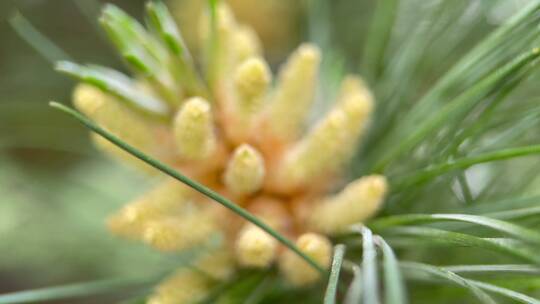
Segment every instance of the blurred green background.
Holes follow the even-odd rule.
[[[54,71],[53,64],[35,51],[9,26],[9,19],[19,12],[46,36],[52,40],[77,62],[97,63],[124,71],[119,59],[99,29],[97,18],[101,1],[91,0],[1,0],[0,8],[0,293],[36,287],[115,277],[152,273],[174,262],[170,257],[159,255],[141,245],[117,239],[109,235],[104,225],[104,220],[108,214],[145,189],[151,182],[130,168],[123,167],[105,158],[89,143],[87,131],[70,118],[51,109],[47,104],[50,99],[69,104],[73,81]],[[272,34],[265,40],[272,63],[278,64],[285,54],[301,40],[309,39],[321,45],[326,55],[326,75],[332,75],[332,71],[350,70],[359,63],[373,1],[317,1],[318,5],[311,6],[303,2],[288,2],[282,33]],[[508,0],[462,40],[472,42],[482,36],[498,22],[515,11],[523,1]],[[141,16],[145,1],[141,0],[111,1],[137,17]],[[434,64],[438,58],[427,57],[423,66],[428,72],[438,73],[447,67]],[[445,64],[451,64],[469,45],[462,43],[453,50]],[[414,22],[414,13],[410,11],[409,20],[405,17],[402,22]],[[249,17],[249,7],[244,14]],[[283,42],[278,45],[276,39]]]

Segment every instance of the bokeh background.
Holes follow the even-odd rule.
[[[164,268],[173,261],[142,246],[114,238],[108,234],[103,223],[106,215],[145,189],[151,182],[130,168],[123,167],[105,158],[89,143],[87,131],[71,119],[49,108],[47,104],[51,99],[68,104],[74,81],[54,71],[53,63],[35,50],[15,32],[9,21],[20,14],[77,62],[97,63],[123,70],[121,62],[100,30],[97,20],[101,6],[105,1],[87,0],[1,0],[0,5],[0,293],[43,286],[151,273]],[[302,1],[280,0],[260,1],[232,0],[233,7],[241,20],[255,24],[264,41],[266,52],[274,66],[278,65],[287,53],[303,40],[311,40],[321,45],[325,54],[325,86],[332,87],[332,74],[345,70],[354,70],[361,57],[373,1],[336,0],[332,1]],[[500,0],[479,23],[450,54],[444,64],[449,64],[492,28],[511,14],[526,1]],[[186,38],[191,44],[197,34],[188,30],[204,1],[168,1],[181,19]],[[110,1],[139,18],[144,10],[144,0]],[[417,1],[418,11],[410,11],[401,22],[414,22],[414,16],[432,0]],[[426,57],[424,68],[429,71],[437,58]],[[439,65],[434,68],[434,73],[444,68]]]

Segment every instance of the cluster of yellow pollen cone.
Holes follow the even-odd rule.
[[[244,207],[280,233],[295,241],[298,247],[323,267],[328,267],[331,261],[332,247],[329,237],[343,232],[352,224],[362,222],[374,215],[382,203],[387,189],[386,177],[378,175],[366,176],[351,182],[339,192],[333,193],[339,183],[343,166],[350,158],[368,124],[374,105],[373,97],[358,76],[350,75],[344,79],[332,109],[312,126],[305,126],[316,89],[320,52],[316,45],[302,44],[282,66],[273,85],[272,74],[262,55],[258,40],[253,31],[237,22],[226,6],[221,5],[217,12],[218,49],[212,55],[210,93],[206,96],[184,96],[180,106],[170,108],[170,120],[156,120],[120,102],[114,97],[89,84],[79,84],[74,91],[74,104],[78,109],[129,144],[175,168]],[[292,285],[305,285],[318,281],[319,273],[303,260],[262,230],[178,182],[166,179],[136,200],[128,204],[109,218],[108,225],[113,234],[143,242],[163,252],[177,252],[203,245],[215,235],[221,239],[220,245],[201,254],[190,268],[181,268],[157,287],[149,302],[153,304],[188,303],[202,299],[215,283],[227,279],[238,267],[265,268],[275,265]],[[131,163],[152,174],[151,168],[96,135],[95,143],[106,152]],[[207,36],[209,29],[203,26],[201,36]],[[148,87],[141,84],[141,90],[150,91]]]

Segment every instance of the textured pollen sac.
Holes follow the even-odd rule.
[[[243,144],[236,149],[226,168],[224,179],[225,184],[230,191],[239,195],[245,195],[253,193],[257,191],[261,188],[265,174],[264,160],[258,151],[246,144]]]
[[[353,224],[362,222],[373,216],[380,207],[384,199],[388,187],[387,182],[385,177],[380,175],[371,175],[359,179],[349,184],[346,188],[336,195],[325,200],[315,205],[311,218],[309,220],[312,227],[317,230],[329,234],[337,234],[343,232]]]
[[[305,261],[292,252],[286,250],[280,258],[280,269],[287,279],[290,282],[298,286],[307,285],[316,281],[320,278],[320,273],[312,267]],[[330,264],[332,255],[332,246],[330,241],[325,237],[321,235],[313,233],[307,233],[300,236],[295,244],[316,262],[324,268],[328,268]]]
[[[170,96],[176,103],[167,102],[155,92],[170,84],[157,78],[143,82],[130,79],[122,74],[121,82],[114,82],[117,73],[107,69],[67,65],[67,70],[89,84],[78,85],[74,94],[75,107],[123,140],[218,193],[236,202],[281,234],[296,241],[297,246],[324,268],[329,266],[333,247],[328,237],[345,232],[350,225],[365,221],[376,213],[383,203],[388,186],[384,176],[376,175],[363,177],[350,183],[342,191],[330,196],[326,191],[335,188],[341,180],[344,165],[351,157],[369,123],[374,107],[374,98],[360,77],[351,75],[345,77],[332,108],[312,126],[305,125],[316,90],[321,53],[315,45],[303,44],[294,52],[280,69],[276,84],[272,87],[272,72],[261,54],[260,42],[252,30],[237,22],[228,7],[222,1],[217,7],[215,28],[211,26],[208,15],[202,29],[202,39],[206,42],[201,59],[177,57],[179,53],[186,54],[179,31],[168,31],[166,27],[174,24],[163,12],[166,8],[157,4],[147,6],[153,26],[149,31],[132,17],[127,28],[123,28],[126,14],[114,9],[107,9],[107,23],[128,36],[120,37],[144,52],[147,42],[158,51],[152,59],[157,71],[169,72],[180,96]],[[199,271],[181,269],[157,287],[148,303],[157,304],[198,302],[206,296],[212,286],[229,278],[238,267],[267,268],[277,265],[286,280],[297,286],[312,284],[320,279],[319,272],[292,251],[282,246],[270,235],[175,180],[165,180],[139,198],[127,204],[108,219],[108,227],[114,234],[144,243],[162,252],[172,253],[205,247],[214,239],[219,239],[220,243],[194,259],[191,266]],[[152,96],[152,102],[163,103],[166,113],[156,118],[141,98]],[[99,137],[98,142],[108,152],[121,153],[139,166],[144,164]],[[182,79],[203,80],[207,82],[182,83]],[[202,76],[195,67],[204,66]],[[104,84],[98,89],[92,86],[97,83]]]
[[[231,44],[234,48],[234,54],[236,62],[241,62],[251,57],[262,53],[261,48],[260,42],[255,32],[249,27],[243,25],[239,25],[236,30],[233,34]]]
[[[164,217],[154,221],[150,221],[145,228],[143,238],[144,242],[161,251],[168,252],[176,252],[194,247],[203,243],[213,234],[221,233],[218,228],[214,223],[213,219],[210,215],[204,211],[190,213],[175,217]]]
[[[320,120],[308,134],[296,143],[285,153],[277,175],[277,184],[286,189],[304,185],[327,174],[335,174],[350,157],[353,152],[358,140],[367,124],[369,116],[373,108],[373,102],[368,92],[354,79],[350,77],[342,86],[340,95],[334,107],[324,118]]]
[[[251,267],[256,267],[261,268],[270,266],[274,259],[277,253],[277,241],[265,232],[252,224],[246,224],[240,232],[236,244],[236,254],[238,261],[242,266]]]
[[[250,57],[241,63],[234,70],[230,93],[230,101],[224,105],[226,114],[224,124],[226,133],[230,140],[236,143],[244,142],[250,138],[255,123],[254,119],[259,111],[266,96],[271,79],[271,75],[270,70],[266,62],[261,57]]]
[[[266,62],[261,58],[255,56],[244,61],[236,70],[234,76],[234,85],[237,95],[237,109],[241,115],[252,115],[260,106],[263,100],[262,99],[267,90],[271,80],[270,70]]]
[[[181,268],[163,282],[156,288],[155,292],[147,302],[149,304],[166,304],[193,303],[203,300],[209,293],[212,287],[212,279],[201,272],[196,270],[185,268]]]
[[[314,98],[314,93],[316,86],[318,69],[320,62],[320,50],[315,46],[311,44],[303,44],[294,52],[282,68],[279,74],[276,86],[266,112],[266,122],[265,126],[268,130],[269,135],[285,140],[291,140],[295,138],[301,130]]]
[[[153,131],[158,127],[157,124],[151,122],[143,117],[143,115],[124,105],[116,98],[90,85],[82,83],[77,86],[73,93],[73,102],[76,108],[105,128],[129,144],[153,156],[161,157],[164,155],[160,151],[161,144]],[[142,164],[132,156],[111,144],[107,141],[96,135],[91,137],[94,141],[104,151],[118,158],[128,160],[132,163],[138,163],[139,166],[148,169],[146,165]]]
[[[191,201],[194,197],[193,191],[186,186],[173,180],[168,180],[163,182],[150,191],[144,194],[139,198],[123,207],[120,211],[110,217],[108,221],[109,229],[115,234],[134,239],[142,239],[147,224],[152,221],[168,216],[181,215],[191,208]]]
[[[181,157],[190,160],[198,160],[205,159],[212,155],[216,148],[216,140],[211,109],[209,103],[202,98],[198,97],[194,97],[185,102],[174,119],[174,135],[178,148],[178,152]]]

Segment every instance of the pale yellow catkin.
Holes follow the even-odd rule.
[[[223,104],[225,108],[224,118],[226,122],[224,126],[228,137],[231,142],[238,143],[244,142],[249,139],[252,134],[255,121],[254,118],[260,109],[267,92],[271,79],[271,73],[269,68],[264,59],[257,57],[250,57],[242,62],[234,71],[233,78],[229,90],[225,92],[227,97]]]
[[[309,44],[303,44],[294,52],[282,68],[279,74],[276,86],[265,114],[266,127],[271,135],[284,140],[292,140],[299,134],[314,98],[314,94],[316,86],[318,69],[320,62],[320,51],[316,46]]]
[[[180,215],[190,208],[194,193],[190,188],[174,180],[166,180],[150,191],[133,201],[129,203],[116,213],[109,217],[108,222],[109,229],[115,234],[134,239],[142,239],[146,225],[149,222],[167,216]]]
[[[345,99],[348,95],[349,96],[356,94],[365,94],[367,99],[373,99],[372,95],[364,81],[359,75],[350,74],[345,76],[341,83],[338,94],[337,98],[338,102]]]
[[[320,273],[295,253],[287,249],[280,257],[280,270],[288,281],[294,285],[299,286],[308,285],[317,281],[320,279]],[[323,268],[328,268],[331,262],[332,250],[331,242],[325,236],[313,233],[307,233],[300,236],[296,242],[297,247],[309,256]]]
[[[221,233],[216,224],[216,220],[213,215],[204,210],[183,214],[160,218],[148,222],[145,226],[143,236],[143,241],[155,248],[161,251],[168,252],[172,252],[184,250],[202,244],[208,240],[212,235],[216,235]]]
[[[326,168],[333,166],[336,160],[336,152],[347,144],[347,137],[345,132],[343,132],[347,125],[347,118],[341,109],[330,113],[325,119],[318,123],[314,129],[303,139],[294,145],[286,154],[278,170],[278,182],[285,187],[294,187],[307,184],[311,179],[319,177],[324,173]]]
[[[277,241],[261,229],[249,223],[244,225],[244,226],[239,233],[236,242],[236,257],[240,265],[247,267],[251,267],[262,268],[270,266],[276,257],[277,249]]]
[[[242,144],[241,146],[237,147],[227,165],[224,176],[224,183],[231,192],[238,195],[246,195],[254,193],[260,189],[263,183],[265,175],[265,165],[262,155],[254,148],[247,144]]]
[[[98,124],[127,143],[144,152],[154,157],[163,158],[162,146],[158,141],[153,131],[158,125],[149,121],[146,117],[125,105],[116,98],[106,93],[95,87],[88,84],[81,83],[76,86],[73,93],[73,102],[76,108]],[[124,151],[100,136],[92,133],[91,137],[94,142],[102,151],[115,158],[125,161],[134,166],[150,174],[155,174],[156,170],[152,168],[128,153]]]
[[[332,235],[344,232],[353,224],[360,223],[373,216],[381,206],[387,192],[388,184],[386,178],[381,175],[373,175],[363,177],[350,183],[339,193],[316,204],[313,209],[312,214],[309,220],[309,225],[314,229],[321,232]]]
[[[217,142],[211,108],[209,103],[201,97],[192,97],[185,102],[178,112],[174,120],[173,131],[175,140],[178,150],[178,154],[183,158],[189,160],[203,160],[211,157],[217,146]]]
[[[242,25],[238,25],[233,32],[231,38],[231,51],[234,57],[232,60],[233,68],[240,63],[251,57],[258,56],[262,55],[262,49],[261,44],[257,35],[253,29],[248,26]]]
[[[76,86],[73,95],[73,102],[76,108],[94,121],[99,125],[103,127],[129,144],[148,153],[153,151],[156,146],[155,136],[152,132],[153,127],[151,123],[138,113],[131,109],[114,97],[105,93],[96,87],[82,83]]]
[[[305,184],[312,180],[330,173],[335,173],[351,156],[366,126],[373,108],[373,102],[368,92],[352,83],[352,79],[344,83],[341,95],[333,109],[303,138],[287,151],[280,168],[279,178],[284,185],[295,186]]]
[[[184,304],[196,303],[202,300],[208,296],[213,285],[212,280],[202,272],[193,269],[183,268],[178,270],[172,275],[159,284],[152,295],[147,302],[149,304],[173,304],[186,303]]]
[[[252,116],[260,107],[269,85],[271,81],[271,73],[267,63],[261,57],[250,57],[250,58],[242,62],[235,71],[234,76],[234,86],[237,100],[235,108],[241,116]]]

